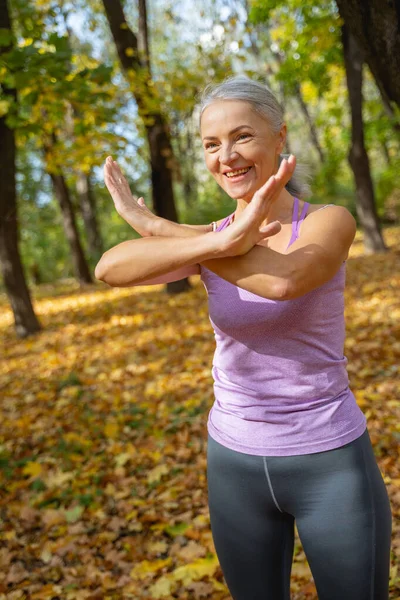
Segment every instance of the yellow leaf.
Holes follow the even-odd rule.
[[[162,475],[163,475],[167,474],[169,470],[167,466],[164,464],[162,464],[155,467],[149,471],[147,478],[148,483],[150,484],[155,482],[161,479]]]
[[[123,467],[132,457],[130,453],[126,452],[124,453],[118,454],[115,458],[116,465],[119,467]]]
[[[28,461],[22,471],[24,475],[28,475],[31,476],[36,477],[40,475],[42,471],[42,465],[39,463],[31,461]]]
[[[0,103],[0,117],[1,117],[8,113],[9,108],[10,104],[9,102],[5,100],[1,100]]]
[[[171,598],[171,596],[174,592],[177,586],[176,582],[174,582],[171,578],[167,576],[163,576],[154,584],[148,589],[150,593],[152,598],[156,600],[163,598]]]
[[[172,575],[175,580],[182,581],[183,585],[187,585],[195,580],[200,580],[204,576],[213,576],[219,564],[217,556],[213,555],[212,557],[208,557],[194,561],[193,562],[178,568],[173,571]]]
[[[125,54],[130,57],[133,57],[135,53],[134,49],[130,47],[129,47],[125,49]]]
[[[166,566],[170,566],[173,558],[169,557],[165,559],[158,559],[154,561],[149,561],[145,560],[139,563],[131,570],[130,575],[133,579],[145,579],[148,575],[152,575]]]
[[[128,521],[137,517],[138,513],[138,510],[133,510],[126,515],[125,519]]]
[[[118,424],[114,422],[109,422],[105,425],[104,429],[104,433],[106,437],[114,439],[117,437],[119,429]]]
[[[64,472],[60,470],[52,473],[49,473],[45,481],[46,485],[50,487],[57,487],[62,486],[68,481],[74,478],[74,472]]]

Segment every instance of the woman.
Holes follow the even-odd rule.
[[[267,88],[246,78],[236,77],[206,89],[201,106],[201,131],[207,168],[221,187],[238,203],[235,212],[218,224],[197,228],[168,222],[149,213],[142,199],[135,202],[118,167],[109,156],[105,166],[105,181],[119,213],[145,238],[125,242],[105,253],[96,269],[96,277],[114,286],[160,283],[199,273],[208,293],[210,315],[217,343],[213,366],[215,401],[208,418],[208,492],[212,534],[223,573],[234,600],[289,600],[295,521],[313,575],[320,600],[388,600],[391,527],[391,512],[387,492],[374,456],[364,417],[350,390],[343,351],[345,329],[343,292],[345,281],[345,262],[357,228],[354,219],[345,207],[312,205],[299,199],[301,191],[293,178],[295,159],[281,160],[287,132],[280,106]]]

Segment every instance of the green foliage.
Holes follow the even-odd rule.
[[[234,211],[236,205],[205,172],[197,124],[197,100],[204,86],[236,72],[243,72],[269,85],[284,104],[291,145],[299,160],[307,159],[313,171],[312,202],[345,204],[355,216],[355,195],[353,179],[347,160],[351,131],[340,35],[341,22],[334,1],[252,0],[250,19],[245,18],[242,4],[210,0],[194,5],[189,15],[182,0],[156,0],[148,10],[154,92],[148,100],[147,111],[159,105],[166,116],[171,131],[175,158],[175,190],[180,221],[188,223],[210,223]],[[86,236],[75,190],[77,172],[92,173],[98,219],[105,249],[137,235],[118,215],[103,182],[101,166],[109,153],[120,162],[135,194],[143,196],[151,207],[150,171],[145,128],[131,99],[132,86],[142,85],[147,73],[143,71],[126,78],[122,75],[101,2],[97,0],[77,0],[73,7],[77,17],[84,15],[85,22],[80,32],[70,28],[68,36],[64,18],[73,5],[56,0],[11,0],[15,47],[10,50],[11,34],[0,29],[0,88],[16,87],[19,105],[0,91],[0,113],[16,131],[18,150],[18,200],[22,259],[30,282],[38,279],[48,282],[73,275],[72,263],[61,220],[60,210],[53,196],[48,172],[63,172],[71,192],[83,245],[86,251]],[[398,182],[399,116],[386,114],[373,79],[366,70],[364,90],[365,136],[373,170],[379,216],[384,216],[387,199],[396,197]],[[299,90],[313,121],[326,159],[322,166],[309,140],[308,125],[298,102]],[[124,9],[130,23],[137,23],[136,5],[125,3]]]

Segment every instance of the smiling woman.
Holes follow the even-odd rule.
[[[215,400],[208,416],[207,481],[212,534],[224,576],[234,600],[289,599],[295,521],[321,600],[387,600],[390,561],[391,513],[387,492],[372,449],[365,418],[350,389],[343,350],[345,334],[344,309],[345,262],[356,231],[355,219],[343,206],[312,205],[305,200],[306,186],[295,180],[296,158],[282,158],[287,131],[279,104],[266,86],[239,76],[207,88],[202,101],[200,126],[206,166],[220,187],[236,201],[236,211],[217,224],[198,227],[177,224],[155,217],[140,200],[136,203],[118,166],[108,157],[105,167],[105,180],[117,210],[144,238],[125,242],[105,253],[96,269],[96,276],[115,286],[159,283],[198,273],[207,291],[210,317],[217,343],[212,368]]]

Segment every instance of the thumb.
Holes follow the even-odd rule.
[[[144,197],[140,197],[137,202],[142,206],[145,206],[145,202],[143,198]]]
[[[279,221],[275,221],[259,229],[259,231],[263,238],[275,235],[281,230],[281,224]]]

